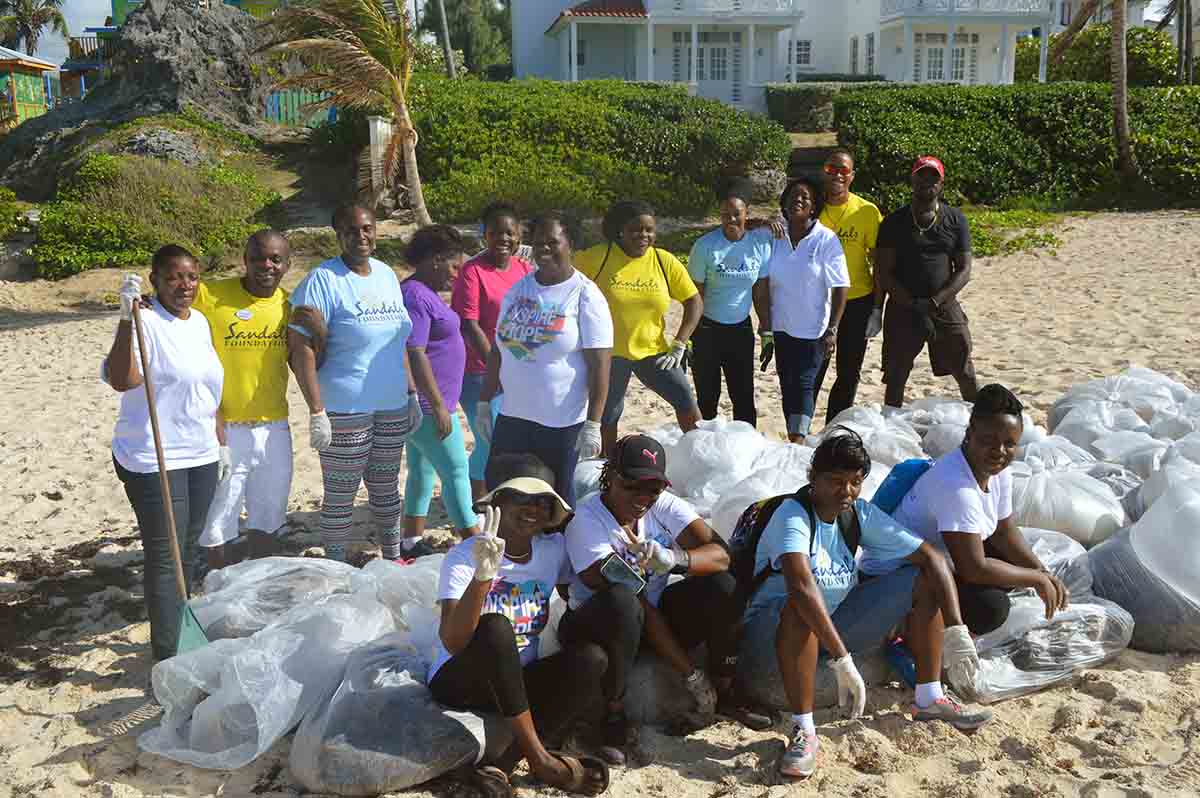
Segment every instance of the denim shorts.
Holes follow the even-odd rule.
[[[631,376],[636,374],[641,383],[668,402],[677,413],[693,412],[698,414],[698,405],[686,372],[681,368],[666,370],[659,369],[655,362],[662,354],[634,361],[616,356],[612,357],[607,399],[601,422],[606,425],[616,424],[623,414],[624,402]]]

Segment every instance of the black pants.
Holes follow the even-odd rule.
[[[578,459],[577,440],[582,423],[560,428],[552,428],[527,420],[501,414],[496,419],[490,448],[488,465],[485,469],[485,483],[488,490],[494,489],[498,484],[491,466],[493,459],[504,454],[535,454],[555,475],[554,490],[570,504],[574,505],[574,474]]]
[[[869,342],[865,335],[869,318],[875,307],[873,293],[847,302],[838,330],[835,353],[836,365],[836,378],[828,396],[826,424],[830,423],[836,416],[854,404],[861,374],[862,367]],[[815,379],[814,395],[818,396],[830,362],[827,358],[820,368]]]
[[[137,518],[144,556],[144,598],[151,627],[151,647],[155,661],[173,657],[177,645],[182,604],[178,592],[168,533],[165,509],[158,472],[140,473],[127,470],[114,459],[114,466]],[[167,472],[184,576],[190,593],[196,563],[194,555],[198,552],[198,543],[218,481],[218,466],[215,462],[207,465]]]
[[[508,719],[530,711],[540,737],[554,747],[572,720],[588,707],[587,695],[594,692],[609,663],[604,651],[594,644],[567,645],[558,653],[522,667],[511,622],[499,613],[487,613],[480,617],[475,633],[467,647],[444,663],[428,686],[439,704],[455,709],[497,712]]]
[[[1011,606],[1011,601],[1005,588],[998,587],[959,583],[958,588],[960,607],[964,623],[973,635],[982,635],[997,629],[1006,622]]]
[[[740,323],[723,325],[704,316],[692,337],[694,352],[692,367],[699,408],[703,419],[710,420],[715,418],[721,393],[721,378],[723,373],[732,404],[734,419],[755,425],[757,418],[754,395],[755,346],[753,329],[749,317]]]

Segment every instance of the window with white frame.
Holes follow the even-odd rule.
[[[957,46],[953,48],[951,58],[951,73],[950,77],[952,81],[960,83],[966,81],[966,48]]]
[[[811,66],[812,44],[811,40],[797,40],[794,42],[795,48],[795,66]],[[787,63],[790,67],[793,63],[793,42],[789,40]]]
[[[1074,14],[1073,3],[1069,0],[1064,0],[1060,4],[1060,25],[1064,26],[1069,26]]]
[[[586,63],[586,40],[579,38],[577,42],[576,62],[578,66],[584,66]]]
[[[723,46],[707,48],[709,55],[709,70],[708,79],[714,81],[723,81],[728,80],[728,48]],[[703,55],[703,48],[701,52]]]
[[[866,50],[865,57],[866,57],[865,70],[866,74],[871,75],[875,74],[875,33],[867,33],[865,41]]]
[[[850,51],[849,70],[850,74],[854,75],[858,74],[859,52],[859,40],[857,36],[850,37]]]
[[[926,64],[925,79],[931,82],[941,81],[945,65],[946,51],[946,34],[925,34],[924,40],[929,45],[926,49],[926,55],[925,60]]]
[[[672,67],[672,80],[677,83],[688,79],[692,54],[690,43],[690,35],[685,39],[685,32],[675,31],[672,37],[673,44]]]

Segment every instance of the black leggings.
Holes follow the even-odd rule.
[[[608,666],[608,659],[601,647],[591,644],[565,645],[560,652],[522,667],[511,622],[499,613],[487,613],[480,617],[475,633],[467,647],[444,663],[429,684],[433,696],[440,704],[454,709],[498,712],[506,718],[513,718],[529,710],[542,740],[554,740],[565,732],[569,723],[588,707],[587,696],[592,693]]]
[[[721,324],[704,316],[692,337],[694,352],[692,367],[699,408],[703,419],[710,420],[716,417],[721,391],[722,372],[732,403],[734,420],[756,425],[757,418],[754,393],[755,337],[749,318],[734,324]]]
[[[714,575],[689,577],[668,587],[662,594],[658,608],[682,648],[689,649],[703,642],[707,644],[710,675],[718,679],[733,676],[736,672],[740,630],[740,607],[736,593],[736,581],[730,572],[722,572]],[[596,643],[607,653],[609,666],[602,685],[606,700],[616,702],[624,699],[627,679],[641,646],[644,626],[644,611],[640,599],[624,586],[613,586],[593,595],[580,609],[566,612],[559,626],[560,640],[576,643]]]
[[[859,385],[862,368],[869,342],[865,334],[871,313],[875,310],[874,294],[847,301],[839,327],[834,358],[836,362],[836,379],[828,394],[826,424],[830,423],[839,414],[853,405]],[[818,396],[831,360],[826,358],[815,377],[814,396]]]

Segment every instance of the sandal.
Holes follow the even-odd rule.
[[[559,751],[548,751],[550,755],[562,762],[570,774],[570,781],[565,784],[557,784],[549,785],[566,792],[592,796],[603,794],[608,789],[610,781],[609,765],[600,758],[586,755],[571,756]]]
[[[631,744],[636,745],[638,728],[635,724],[630,724],[624,712],[610,714],[603,724],[601,745],[598,752],[607,764],[615,766],[623,766],[627,764],[627,758],[624,749]]]
[[[507,774],[498,767],[490,766],[483,766],[475,767],[468,765],[460,769],[458,776],[459,780],[467,783],[474,787],[485,798],[513,798],[513,791]]]

